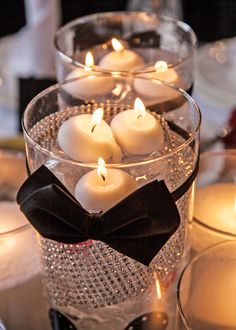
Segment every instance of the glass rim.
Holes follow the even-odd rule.
[[[181,318],[181,319],[188,330],[194,330],[189,323],[183,309],[180,296],[182,280],[186,272],[198,259],[202,257],[210,251],[223,245],[224,246],[229,244],[236,243],[236,238],[235,240],[231,240],[223,241],[216,243],[213,245],[209,246],[203,250],[197,253],[193,259],[188,262],[187,263],[181,272],[177,284],[176,293],[177,309],[177,313],[178,311]]]
[[[107,163],[105,167],[118,168],[124,168],[143,165],[166,159],[176,154],[189,145],[194,141],[198,134],[200,129],[202,119],[200,109],[198,105],[191,96],[182,89],[178,87],[171,83],[169,83],[156,79],[152,79],[140,76],[136,76],[135,78],[144,79],[144,80],[157,82],[161,85],[164,85],[169,88],[178,91],[189,102],[193,105],[198,117],[198,122],[194,131],[190,136],[185,142],[172,151],[167,154],[149,159],[142,160],[134,162],[124,163]],[[79,80],[83,79],[89,76],[89,73],[79,77],[62,81],[49,87],[41,92],[33,98],[27,106],[23,114],[22,119],[22,125],[23,131],[27,138],[32,144],[36,145],[38,150],[56,159],[72,165],[78,165],[82,167],[86,167],[97,168],[98,164],[96,163],[85,163],[77,161],[71,159],[63,158],[44,148],[32,139],[28,130],[25,124],[25,118],[27,114],[37,101],[42,97],[60,88],[66,84]],[[119,72],[119,77],[128,78],[131,76],[120,73]],[[102,74],[101,72],[100,76],[108,76],[108,74]],[[117,73],[115,76],[117,77]]]
[[[25,158],[25,154],[23,151],[19,151],[10,149],[0,149],[0,160],[5,157],[9,157],[23,159]],[[11,234],[16,234],[25,230],[31,227],[30,223],[25,223],[27,224],[21,225],[13,229],[6,231],[0,232],[0,239],[3,237],[13,235]]]
[[[142,15],[146,15],[150,17],[156,18],[160,20],[174,23],[182,29],[185,33],[189,33],[191,37],[191,43],[192,45],[190,53],[177,62],[168,66],[168,68],[175,68],[179,66],[179,65],[183,63],[194,54],[195,49],[197,48],[198,40],[196,35],[194,31],[191,26],[184,22],[180,20],[170,17],[153,13],[149,13],[145,11],[115,11],[111,12],[105,12],[92,14],[80,17],[69,22],[58,29],[54,37],[54,45],[56,50],[63,59],[67,63],[75,65],[77,67],[82,68],[86,67],[85,64],[78,61],[69,56],[60,48],[59,43],[59,38],[67,31],[72,27],[77,25],[78,23],[82,23],[90,20],[96,17],[109,17],[115,15],[113,14],[120,15],[135,16]],[[150,73],[155,72],[155,68],[153,65],[153,69],[143,69],[131,71],[129,70],[117,70],[122,73],[126,73],[131,72],[136,75],[137,74]],[[98,65],[94,65],[92,69],[97,72],[105,72],[109,73],[116,70],[104,69]]]
[[[205,152],[200,155],[200,163],[202,160],[206,160],[209,158],[220,157],[224,156],[227,157],[231,157],[229,156],[235,157],[235,163],[236,161],[236,149],[222,149],[224,150],[213,151],[209,151]],[[215,228],[203,222],[204,221],[194,216],[193,218],[193,222],[197,223],[198,225],[203,227],[216,233],[219,234],[234,238],[236,239],[236,232],[235,234]]]

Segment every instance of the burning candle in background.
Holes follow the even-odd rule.
[[[236,235],[236,184],[230,183],[217,183],[205,187],[199,188],[196,193],[195,205],[195,209],[194,214],[195,218],[201,220],[205,224],[220,231],[230,233]]]
[[[181,315],[180,324],[185,324],[177,329],[193,329],[197,330],[208,329],[236,329],[236,323],[235,309],[236,291],[236,240],[232,241],[225,241],[205,249],[194,257],[184,270],[179,282],[178,289],[178,304],[179,314]],[[186,321],[189,326],[186,327]]]
[[[114,89],[115,85],[112,76],[99,76],[99,73],[94,71],[92,73],[88,73],[93,70],[92,69],[94,65],[94,60],[93,56],[91,52],[87,52],[85,58],[85,69],[77,68],[70,72],[65,78],[66,79],[78,78],[87,75],[87,79],[83,79],[72,82],[64,85],[63,88],[67,93],[74,97],[84,98],[89,97],[93,97],[106,94],[110,92]]]
[[[0,296],[3,291],[14,287],[26,281],[39,272],[39,258],[37,248],[36,237],[34,229],[29,224],[27,220],[21,212],[15,201],[16,192],[26,177],[25,164],[25,159],[23,154],[15,152],[5,151],[1,151],[0,156],[0,240]]]
[[[146,109],[140,98],[136,98],[134,105],[134,109],[126,110],[116,115],[112,120],[110,125],[114,133],[116,139],[122,150],[126,152],[131,154],[142,155],[149,154],[153,152],[157,151],[162,147],[164,139],[164,133],[160,121],[149,112]]]
[[[5,264],[2,258],[5,258],[8,264],[9,257],[9,253],[11,253],[17,246],[17,250],[20,246],[24,249],[25,242],[26,241],[22,240],[19,245],[19,240],[17,240],[17,235],[12,235],[6,234],[28,224],[27,220],[24,216],[20,211],[19,208],[15,202],[7,201],[2,201],[0,204],[0,255],[1,265]],[[17,251],[16,249],[15,253],[15,257],[17,260]]]
[[[132,70],[141,66],[145,63],[144,62],[141,56],[135,52],[129,49],[127,49],[123,46],[121,42],[115,38],[112,38],[111,42],[114,50],[105,55],[100,61],[99,64],[102,68],[116,71],[121,70],[123,71]]]
[[[103,115],[103,108],[99,108],[94,111],[93,115],[89,114],[83,114],[71,117],[62,124],[58,132],[58,141],[61,148],[67,156],[74,160],[89,163],[96,162],[99,156],[103,157],[105,161],[118,162],[121,160],[121,151],[115,140],[111,129],[107,123],[102,119]]]
[[[196,193],[194,213],[194,219],[190,233],[191,244],[193,249],[197,251],[223,240],[232,239],[236,237],[236,184],[232,183],[219,183],[221,182],[199,188]]]
[[[164,85],[158,84],[158,81],[155,85],[153,81],[145,80],[138,78],[134,79],[134,86],[137,92],[145,97],[150,98],[160,98],[160,100],[166,99],[169,100],[177,97],[178,93],[173,90],[167,89]],[[174,68],[169,68],[167,62],[163,61],[158,61],[155,65],[155,72],[146,73],[141,75],[140,77],[147,78],[156,79],[171,83],[179,87],[184,88],[184,84],[182,80],[177,72]]]
[[[137,189],[137,184],[134,178],[127,173],[121,170],[109,168],[106,168],[106,165],[103,159],[99,157],[98,162],[98,168],[91,171],[85,174],[78,182],[75,188],[75,198],[79,201],[83,208],[92,213],[98,213],[102,211],[106,211],[111,208],[131,193]]]

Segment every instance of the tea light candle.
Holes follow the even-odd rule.
[[[122,150],[131,154],[142,155],[148,154],[154,152],[158,150],[162,147],[164,139],[164,133],[159,120],[150,113],[146,111],[145,107],[142,101],[137,97],[134,104],[134,109],[128,110],[121,112],[114,117],[110,125],[114,133],[116,139]]]
[[[115,50],[107,54],[100,60],[99,65],[100,66],[106,69],[117,71],[121,70],[125,70],[125,71],[134,69],[143,65],[144,63],[142,57],[132,50],[126,49],[124,47],[116,38],[112,38],[111,42],[114,49]]]
[[[111,208],[124,198],[137,189],[137,184],[134,178],[127,173],[121,170],[109,168],[105,168],[105,163],[103,159],[99,157],[98,162],[98,169],[95,169],[87,173],[80,179],[76,185],[75,190],[75,197],[79,202],[83,208],[92,213],[96,213],[107,210]]]
[[[155,84],[152,80],[148,80],[137,78],[135,78],[134,83],[134,87],[137,93],[149,98],[159,98],[160,100],[165,99],[172,99],[178,97],[178,92],[163,85],[157,82]],[[156,72],[143,74],[142,77],[152,79],[156,79],[171,83],[183,89],[184,85],[182,80],[176,71],[172,68],[168,68],[168,64],[164,61],[158,61],[155,65]]]
[[[94,97],[107,94],[111,92],[115,88],[115,84],[114,79],[110,76],[103,76],[97,72],[94,72],[88,75],[89,71],[91,71],[94,64],[94,60],[91,52],[87,52],[85,60],[85,65],[86,65],[85,69],[79,68],[75,69],[68,74],[65,79],[79,78],[84,76],[84,79],[77,80],[73,82],[68,83],[63,86],[63,89],[69,94],[74,97],[79,98],[85,98]]]
[[[82,114],[70,118],[62,124],[58,132],[58,142],[61,148],[67,156],[74,160],[89,163],[97,162],[97,160],[100,155],[107,161],[116,162],[120,162],[121,158],[121,151],[115,140],[111,129],[107,123],[102,119],[103,115],[103,109],[99,108],[92,114]]]

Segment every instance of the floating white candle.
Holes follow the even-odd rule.
[[[128,49],[125,49],[123,45],[116,39],[112,38],[111,42],[114,49],[115,50],[107,54],[100,60],[99,65],[100,66],[106,69],[117,71],[121,70],[125,70],[125,71],[134,69],[139,67],[143,65],[145,63],[144,62],[140,55],[133,51]]]
[[[144,105],[140,99],[136,98],[134,106],[134,109],[128,110],[121,112],[114,117],[110,125],[114,133],[116,139],[121,148],[126,152],[132,154],[141,155],[145,155],[159,150],[162,146],[164,139],[164,133],[161,125],[158,119],[151,114],[152,113],[147,112]]]
[[[116,169],[106,168],[104,160],[101,158],[99,158],[98,163],[99,164],[98,169],[93,170],[85,174],[78,182],[75,188],[75,196],[84,209],[92,213],[96,213],[98,212],[105,211],[111,208],[128,195],[137,189],[137,184],[134,178],[133,178],[127,173],[123,171]]]
[[[149,98],[159,98],[160,101],[172,99],[178,97],[178,92],[159,83],[158,82],[154,83],[153,80],[148,80],[137,78],[135,78],[134,83],[134,87],[137,93]],[[168,68],[166,61],[158,61],[155,65],[155,72],[150,73],[142,74],[142,77],[152,79],[156,79],[171,83],[179,87],[183,88],[184,86],[183,82],[177,72],[172,68]]]
[[[120,162],[121,158],[121,151],[115,140],[111,129],[107,123],[102,119],[103,113],[103,109],[99,108],[92,114],[82,114],[70,118],[62,124],[58,132],[58,141],[61,148],[67,156],[74,160],[89,163],[97,162],[98,157],[101,156],[107,161],[112,162]]]
[[[64,85],[63,88],[69,94],[74,97],[81,98],[86,98],[104,95],[110,93],[114,89],[115,85],[113,78],[110,76],[103,76],[97,72],[89,73],[94,65],[94,60],[91,52],[87,52],[85,60],[85,65],[86,65],[85,69],[79,68],[75,69],[68,74],[65,78],[66,80],[74,78],[79,78],[85,76],[84,78]]]

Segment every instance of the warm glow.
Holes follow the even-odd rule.
[[[135,100],[134,105],[134,110],[137,114],[137,116],[138,118],[143,117],[145,116],[146,110],[145,106],[141,99],[137,97]]]
[[[155,68],[155,69],[157,73],[164,72],[168,70],[168,64],[164,61],[158,61],[157,63],[156,61]]]
[[[91,69],[94,65],[94,60],[93,56],[91,52],[87,52],[85,58],[85,71],[87,68],[87,70]]]
[[[111,42],[112,44],[112,46],[116,52],[120,52],[123,51],[124,47],[121,43],[120,41],[115,38],[112,38]]]
[[[155,282],[155,286],[157,295],[157,298],[160,300],[162,297],[161,288],[160,286],[160,282],[156,273],[154,272],[153,274]]]
[[[236,216],[236,197],[235,195],[234,208],[234,212]]]
[[[107,172],[105,165],[106,166],[105,160],[104,162],[103,158],[99,157],[98,160],[98,174],[103,180],[104,181],[105,181],[107,173]]]
[[[103,117],[104,112],[102,108],[99,108],[95,110],[92,116],[91,124],[92,126],[92,132],[93,132],[96,126],[99,125]]]

